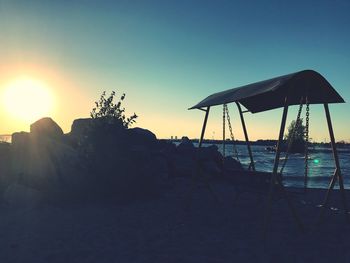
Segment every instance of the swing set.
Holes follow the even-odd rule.
[[[272,197],[276,187],[280,190],[290,209],[299,228],[303,231],[304,227],[282,182],[282,175],[299,125],[301,125],[301,114],[304,103],[306,107],[305,147],[304,188],[306,192],[308,179],[308,158],[309,130],[309,105],[314,104],[323,104],[329,132],[335,167],[318,219],[319,224],[321,222],[324,211],[329,202],[330,193],[334,188],[336,181],[338,182],[345,214],[348,220],[348,210],[343,180],[341,172],[338,154],[336,148],[335,140],[328,103],[345,103],[343,99],[325,78],[317,72],[312,70],[302,71],[231,89],[213,94],[201,101],[189,109],[198,109],[204,111],[205,115],[198,147],[202,147],[205,132],[210,109],[213,106],[223,105],[223,152],[224,158],[226,149],[225,142],[226,138],[225,129],[227,121],[233,146],[233,153],[239,161],[229,114],[228,107],[228,103],[235,103],[239,113],[250,161],[247,171],[236,171],[233,176],[240,176],[259,177],[259,175],[267,175],[263,172],[256,171],[252,151],[244,118],[244,114],[248,112],[257,113],[279,108],[283,108],[282,116],[272,172],[268,174],[269,178],[268,194],[264,219],[264,234],[265,236],[270,220],[272,201]],[[299,105],[299,109],[297,115],[294,128],[291,135],[288,139],[286,154],[279,172],[281,150],[282,151],[283,138],[289,106]],[[247,109],[243,111],[241,105]]]

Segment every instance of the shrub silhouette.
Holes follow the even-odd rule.
[[[125,146],[125,139],[126,131],[130,126],[136,122],[137,115],[135,113],[129,117],[125,117],[125,108],[121,106],[125,98],[125,94],[122,94],[118,102],[114,102],[116,93],[113,90],[107,98],[105,90],[99,100],[95,102],[96,107],[91,110],[90,115],[92,120],[86,134],[85,141],[83,144],[88,151],[90,151],[90,155],[100,155],[107,159],[107,156],[116,151],[122,151]]]
[[[115,91],[112,91],[109,97],[106,96],[106,92],[104,91],[101,96],[99,100],[95,102],[96,107],[92,109],[90,115],[92,119],[98,119],[102,120],[107,124],[122,124],[123,127],[128,128],[135,123],[138,116],[135,113],[129,117],[125,117],[125,108],[121,106],[126,96],[124,92],[117,103],[114,102],[115,96],[116,95]]]

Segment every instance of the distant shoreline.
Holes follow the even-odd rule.
[[[277,140],[268,139],[266,140],[261,139],[254,141],[250,141],[251,145],[272,146],[276,145],[277,144]],[[6,142],[11,143],[12,135],[10,134],[0,134],[0,142]],[[330,142],[310,142],[309,145],[313,146],[326,147],[331,147]],[[205,139],[204,138],[203,143],[214,144],[222,144],[222,140]],[[350,143],[341,141],[336,143],[337,147],[340,148],[350,148]],[[161,141],[165,141],[181,143],[181,139],[159,139]],[[235,140],[235,144],[240,145],[245,145],[246,143],[245,141],[239,140]],[[191,139],[189,140],[193,143],[198,143],[200,139]],[[233,144],[233,142],[229,139],[225,140],[225,144]]]
[[[12,135],[10,134],[1,134],[0,137],[0,142],[4,142],[11,143]]]
[[[269,146],[273,146],[277,144],[277,140],[264,140],[260,139],[255,141],[250,141],[251,145]],[[327,147],[331,147],[330,142],[325,143],[321,142],[311,142],[308,144],[312,146]],[[342,142],[337,142],[336,144],[338,148],[350,148],[350,143]],[[210,140],[206,139],[202,141],[204,142],[202,143],[215,144],[222,144],[222,140]],[[162,141],[176,142],[179,143],[181,142],[181,139],[159,139]],[[238,145],[245,145],[246,143],[245,141],[237,140],[235,140],[235,144]],[[198,143],[200,139],[191,139],[189,140],[193,143]],[[233,141],[229,140],[225,140],[225,144],[233,144]]]

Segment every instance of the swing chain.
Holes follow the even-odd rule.
[[[225,126],[226,126],[225,122],[226,116],[225,118],[226,109],[227,105],[225,104],[223,104],[223,144],[222,142],[223,148],[223,155],[224,159],[226,155],[225,148],[225,139],[226,141]]]
[[[230,118],[229,113],[229,112],[228,108],[226,104],[224,104],[224,110],[226,113],[227,120],[229,128],[231,140],[232,140],[234,153],[237,160],[239,161],[238,152],[235,144],[235,140],[233,132]]]
[[[307,187],[308,169],[308,160],[309,154],[308,150],[309,140],[309,103],[307,99],[306,100],[306,119],[305,136],[305,163],[304,180],[304,189],[305,191]]]

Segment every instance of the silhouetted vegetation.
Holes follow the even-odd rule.
[[[101,96],[99,100],[95,102],[96,107],[92,109],[90,115],[92,119],[102,119],[109,124],[116,124],[121,123],[125,128],[129,128],[133,124],[136,122],[136,118],[138,117],[135,113],[129,117],[125,117],[125,108],[121,106],[126,96],[124,92],[117,103],[114,102],[115,96],[116,95],[115,91],[112,91],[109,97],[106,96],[106,92],[104,91]]]
[[[156,193],[158,189],[155,182],[158,172],[154,169],[153,158],[151,158],[151,150],[157,146],[157,140],[154,134],[146,130],[139,128],[129,128],[135,123],[138,116],[135,113],[130,116],[125,116],[125,108],[122,104],[125,98],[123,93],[117,102],[114,90],[108,97],[104,91],[99,100],[95,102],[95,106],[90,113],[91,119],[82,120],[81,125],[87,124],[87,128],[83,133],[81,143],[78,150],[84,154],[85,161],[87,162],[89,171],[96,177],[95,186],[95,195],[103,197],[115,197],[123,199],[130,197],[135,197],[152,193]]]
[[[293,120],[290,124],[288,128],[288,132],[286,136],[285,135],[285,139],[290,146],[289,152],[304,152],[305,148],[306,138],[306,128],[303,124],[303,119],[298,119],[300,120]]]
[[[305,134],[306,128],[303,124],[303,120],[299,118],[298,122],[294,120],[291,122],[288,128],[288,132],[286,136],[285,135],[285,140],[289,140],[293,135],[294,132],[294,141],[305,141]]]
[[[90,157],[106,159],[109,154],[117,150],[119,151],[127,146],[124,145],[125,140],[125,135],[123,130],[128,129],[131,125],[135,123],[138,116],[134,113],[131,117],[125,117],[125,108],[121,105],[125,98],[125,93],[120,97],[119,101],[115,102],[116,93],[113,90],[107,98],[105,90],[101,95],[99,100],[95,102],[95,106],[90,113],[91,119],[86,121],[88,124],[85,130],[85,133],[82,139],[81,148],[80,150],[84,151]]]

